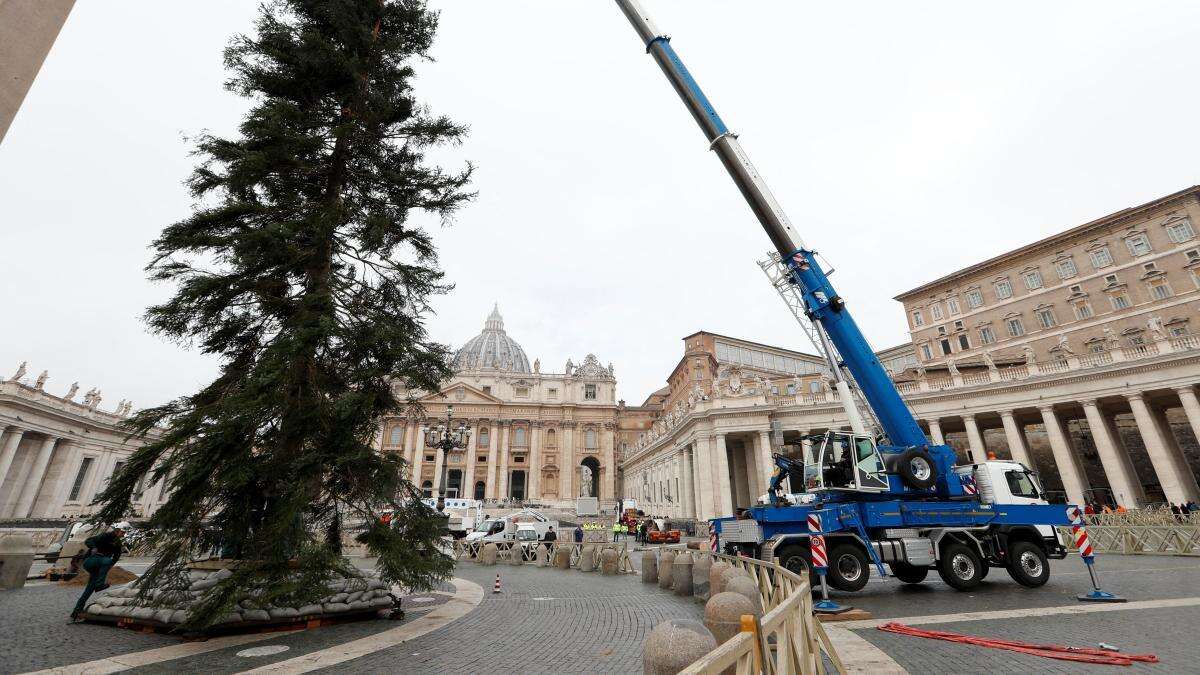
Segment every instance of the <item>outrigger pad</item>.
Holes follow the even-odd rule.
[[[1097,602],[1120,603],[1128,602],[1126,598],[1114,595],[1110,593],[1097,589],[1086,595],[1077,596],[1077,600],[1087,602]]]
[[[821,600],[814,603],[814,612],[824,614],[840,614],[855,609],[851,606],[843,606],[831,600]]]

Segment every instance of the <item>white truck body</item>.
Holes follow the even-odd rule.
[[[559,529],[558,521],[551,520],[539,513],[527,509],[498,518],[490,518],[483,521],[478,530],[467,535],[466,540],[470,542],[480,541],[487,542],[500,542],[516,540],[518,527],[525,527],[533,529],[537,534],[539,540],[544,539],[546,533],[552,526],[557,533]]]
[[[484,521],[483,505],[479,500],[450,498],[445,500],[444,511],[449,517],[448,528],[453,535],[460,538],[468,535],[479,529]],[[434,510],[437,506],[437,498],[425,498],[420,501]]]

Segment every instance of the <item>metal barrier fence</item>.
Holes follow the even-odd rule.
[[[617,566],[618,573],[635,573],[629,554],[628,542],[561,542],[540,543],[536,546],[520,542],[486,542],[497,544],[497,561],[512,563],[515,556],[520,556],[522,563],[536,562],[538,549],[543,547],[547,548],[547,556],[552,561],[554,552],[565,548],[571,550],[570,563],[572,568],[579,569],[583,547],[593,547],[596,552],[597,569],[601,553],[605,550],[616,550],[618,555]],[[476,560],[485,542],[457,540],[453,543],[455,560]]]
[[[1161,525],[1087,525],[1086,529],[1093,548],[1100,553],[1175,555],[1190,556],[1200,556],[1200,524],[1184,524],[1177,523]],[[1062,540],[1067,542],[1069,550],[1076,551],[1070,526],[1059,526],[1058,531]]]
[[[1124,513],[1102,513],[1084,516],[1085,522],[1088,526],[1164,526],[1185,525],[1200,526],[1200,514],[1179,515],[1172,512],[1167,508],[1147,509],[1131,510]]]
[[[718,554],[702,550],[697,555],[708,555],[714,560],[722,560],[746,571],[759,588],[765,614],[733,637],[682,671],[681,675],[716,675],[729,671],[742,675],[761,673],[769,675],[824,674],[826,670],[821,654],[825,654],[839,673],[846,673],[845,668],[820,623],[814,618],[811,591],[807,576],[798,575],[774,563],[756,559]]]

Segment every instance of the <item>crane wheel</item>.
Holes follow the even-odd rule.
[[[869,579],[869,563],[865,552],[859,546],[849,543],[842,543],[830,547],[829,554],[828,583],[836,589],[847,592],[853,592],[858,591],[865,587]]]
[[[961,543],[948,543],[943,546],[941,558],[938,563],[939,574],[944,582],[957,590],[964,591],[971,590],[977,587],[981,581],[985,564],[975,550]]]
[[[917,584],[923,582],[926,578],[930,569],[926,567],[919,567],[905,563],[890,563],[890,568],[893,575],[900,581],[907,584]]]
[[[1010,576],[1021,585],[1031,588],[1041,587],[1049,580],[1049,566],[1047,557],[1042,548],[1028,541],[1019,541],[1012,544],[1009,548],[1007,569]]]
[[[896,462],[896,472],[900,477],[903,483],[914,490],[926,490],[931,488],[935,485],[937,478],[937,470],[932,458],[927,451],[917,448],[912,448],[904,452]]]

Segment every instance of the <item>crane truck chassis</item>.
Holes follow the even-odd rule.
[[[829,583],[844,591],[859,590],[868,582],[868,561],[885,577],[885,563],[899,580],[917,584],[935,567],[948,584],[963,591],[975,587],[991,567],[1005,566],[1017,581],[1032,588],[1046,583],[1049,573],[1048,558],[1066,555],[1053,526],[1069,524],[1068,507],[1045,503],[1035,473],[1018,463],[990,461],[959,467],[952,447],[929,442],[819,262],[816,251],[804,243],[732,131],[726,125],[673,48],[670,38],[661,32],[636,0],[615,0],[645,46],[692,115],[776,249],[803,301],[852,431],[829,431],[822,439],[820,452],[811,472],[804,466],[808,502],[800,504],[785,503],[778,497],[779,473],[773,481],[771,505],[748,508],[740,518],[718,518],[711,521],[717,547],[766,559],[776,557],[795,571],[809,566],[808,537],[819,533],[827,539]],[[790,475],[792,468],[775,454],[778,470]],[[819,531],[810,531],[809,515],[819,515]],[[855,391],[863,396],[867,415],[857,407]]]

